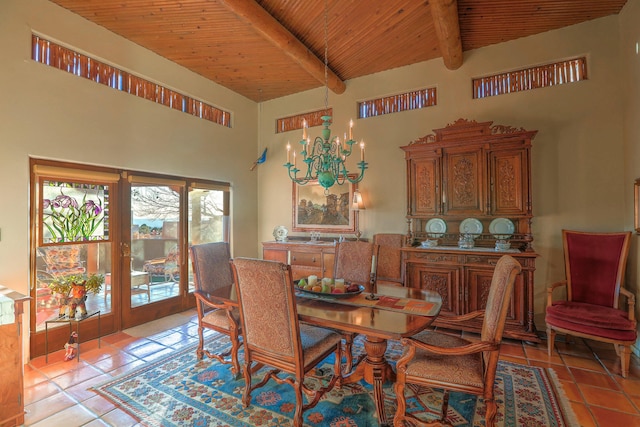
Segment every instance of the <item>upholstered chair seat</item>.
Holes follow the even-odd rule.
[[[306,367],[314,368],[313,362],[317,363],[317,359],[328,351],[332,351],[339,345],[341,345],[341,335],[333,331],[326,329],[304,324],[300,324],[300,338],[304,357],[303,362]]]
[[[435,381],[453,384],[457,384],[462,387],[472,387],[480,390],[484,386],[483,377],[483,367],[481,359],[481,353],[466,354],[454,357],[430,353],[418,348],[414,357],[406,366],[406,375],[419,377]],[[413,335],[412,339],[431,345],[444,348],[455,348],[471,344],[471,342],[456,336],[426,332]]]
[[[228,315],[226,310],[219,310],[211,310],[207,312],[202,318],[202,322],[228,331],[230,330],[230,324]],[[230,313],[232,317],[235,321],[239,323],[239,313],[237,309],[233,309]]]
[[[608,307],[596,306],[592,304],[562,301],[549,307],[546,313],[546,320],[556,326],[569,329],[586,334],[602,337],[606,337],[621,340],[635,340],[636,336],[636,322],[632,321],[628,318],[628,312],[616,308]]]

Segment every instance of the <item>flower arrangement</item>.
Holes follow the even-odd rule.
[[[43,222],[51,234],[52,241],[59,242],[69,242],[83,240],[89,240],[104,220],[104,213],[101,200],[87,200],[87,195],[85,194],[80,205],[74,197],[66,195],[61,190],[61,194],[52,199],[43,199]]]
[[[51,290],[54,293],[67,296],[71,290],[73,284],[85,282],[85,287],[86,291],[96,294],[102,289],[102,284],[104,283],[105,279],[104,275],[96,274],[92,274],[90,275],[71,275],[54,279],[48,286]]]

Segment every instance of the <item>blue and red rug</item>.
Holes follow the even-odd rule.
[[[245,380],[234,378],[229,367],[208,359],[197,361],[194,346],[177,351],[165,359],[146,365],[98,386],[94,390],[119,406],[146,426],[264,426],[273,427],[290,426],[295,402],[292,387],[285,384],[279,385],[272,381],[253,393],[251,405],[244,409],[241,400]],[[499,362],[495,393],[498,409],[497,426],[577,426],[572,412],[556,383],[544,368]],[[370,386],[364,383],[344,386],[334,390],[314,408],[304,412],[305,426],[356,427],[378,427]],[[481,398],[461,393],[451,393],[447,417],[453,426],[484,427],[484,405]],[[440,390],[411,386],[407,391],[408,410],[423,419],[438,419],[442,395]],[[386,410],[390,421],[395,410],[395,397],[390,383],[385,390]],[[229,345],[228,339],[222,336],[208,341],[207,349],[219,352]],[[331,359],[309,380],[318,383],[332,371]],[[390,342],[387,356],[392,362],[401,351],[399,343]]]

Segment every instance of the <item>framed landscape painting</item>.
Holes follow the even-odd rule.
[[[347,181],[341,185],[335,184],[326,191],[315,179],[304,186],[293,183],[292,201],[293,231],[306,232],[314,231],[330,233],[354,233],[356,229],[356,216],[351,206],[355,185]]]

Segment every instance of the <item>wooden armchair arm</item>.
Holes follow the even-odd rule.
[[[566,286],[567,284],[567,280],[563,280],[552,284],[547,287],[547,307],[551,306],[553,301],[553,290],[561,286]]]
[[[439,315],[439,319],[449,322],[456,323],[466,322],[466,321],[484,316],[485,312],[484,310],[478,310],[471,312],[464,315],[451,315],[443,314]]]
[[[620,293],[626,297],[627,298],[628,314],[628,319],[634,321],[635,319],[635,295],[629,291],[622,287],[620,289]]]
[[[196,301],[200,301],[201,302],[205,305],[212,308],[219,309],[226,309],[227,305],[221,302],[219,302],[210,299],[208,294],[201,291],[194,291],[193,293],[196,299]]]
[[[427,344],[412,338],[403,338],[401,342],[404,345],[409,346],[409,352],[414,354],[416,348],[433,353],[443,355],[455,355],[453,356],[471,354],[486,351],[496,351],[499,347],[497,343],[489,342],[477,342],[455,347],[441,347]]]

